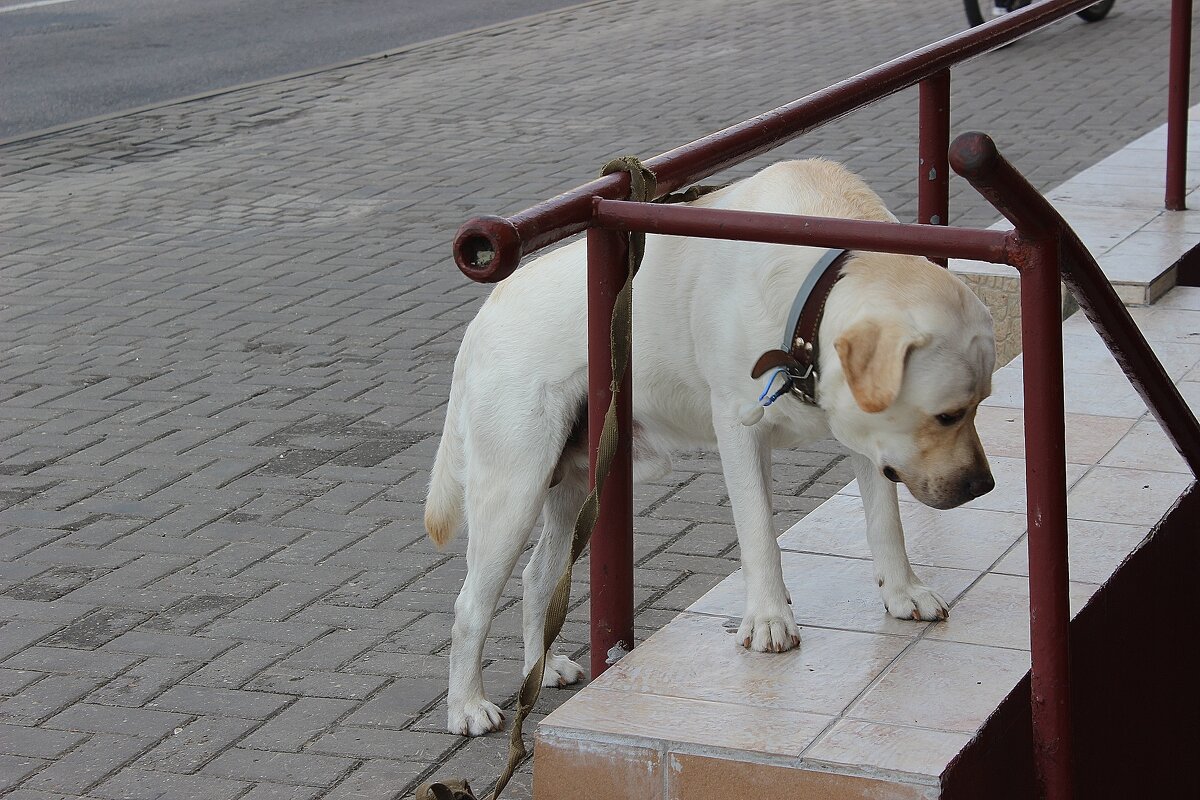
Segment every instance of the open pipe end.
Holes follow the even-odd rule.
[[[989,136],[981,132],[971,131],[962,134],[955,138],[949,150],[949,161],[955,172],[973,182],[986,181],[1000,163],[1000,157],[994,142]]]
[[[482,216],[470,220],[459,229],[454,241],[453,248],[455,261],[461,271],[473,281],[488,283],[499,282],[513,273],[519,264],[522,254],[522,244],[520,234],[515,225],[506,218],[494,216]]]

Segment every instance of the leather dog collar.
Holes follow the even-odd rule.
[[[824,254],[810,272],[796,296],[790,313],[786,336],[780,349],[770,350],[762,354],[753,366],[751,377],[756,379],[771,369],[783,368],[791,382],[791,392],[804,402],[813,405],[819,405],[816,395],[816,387],[818,380],[818,333],[826,302],[850,254],[847,250],[831,249]]]

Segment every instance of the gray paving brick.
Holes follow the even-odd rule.
[[[127,669],[137,661],[139,657],[120,653],[99,653],[92,651],[35,646],[18,653],[5,661],[6,666],[19,669],[34,670],[44,672],[110,678]]]
[[[216,621],[205,628],[204,633],[217,637],[228,638],[237,640],[298,646],[307,645],[329,632],[331,628],[327,625],[306,623],[299,620],[280,622],[225,617]]]
[[[0,755],[0,792],[19,784],[27,776],[48,764],[46,760],[24,756]]]
[[[0,724],[0,754],[11,756],[25,756],[42,759],[52,759],[71,749],[88,737],[84,734],[13,725]]]
[[[86,702],[116,706],[139,707],[196,670],[201,662],[174,658],[151,657],[144,660],[85,697]]]
[[[0,703],[0,721],[26,725],[40,722],[74,703],[103,683],[105,679],[78,675],[50,675]]]
[[[143,622],[149,615],[127,609],[101,609],[68,625],[40,642],[43,646],[88,649],[93,649],[108,642]]]
[[[202,774],[235,779],[321,787],[332,786],[357,763],[352,759],[325,755],[276,753],[234,748],[223,753],[201,770]]]
[[[248,792],[237,800],[312,800],[325,794],[323,789],[313,787],[291,786],[283,784],[265,783],[258,783]]]
[[[25,670],[5,667],[0,669],[0,696],[11,696],[18,693],[27,686],[43,677],[45,673],[29,670]]]
[[[176,685],[159,697],[151,704],[159,710],[199,715],[214,714],[224,716],[236,716],[251,719],[266,719],[288,704],[292,698],[280,695],[231,689],[196,686]]]
[[[296,752],[318,735],[324,732],[338,720],[357,706],[356,702],[347,700],[301,697],[297,701],[262,725],[241,743],[243,747],[272,751]]]
[[[185,775],[135,768],[123,769],[111,778],[90,791],[88,795],[109,800],[232,800],[243,796],[249,784],[244,781],[230,780],[208,775]]]
[[[174,729],[188,722],[190,718],[185,714],[167,713],[160,710],[123,708],[84,703],[78,703],[42,723],[46,728],[61,730],[134,735],[143,738],[160,738],[171,734]]]
[[[372,759],[365,762],[357,769],[338,784],[326,797],[330,800],[391,800],[398,796],[403,796],[403,789],[417,778],[425,768],[426,764],[382,759]]]
[[[197,659],[211,659],[235,646],[236,642],[227,639],[177,635],[144,631],[130,631],[106,643],[103,648],[106,651],[143,654],[155,656]]]
[[[193,773],[209,760],[241,739],[250,731],[259,725],[258,721],[231,717],[204,716],[181,727],[174,728],[170,736],[138,761],[140,767],[174,773]]]
[[[411,731],[395,731],[373,728],[358,728],[343,726],[320,737],[305,748],[305,752],[326,753],[348,756],[356,758],[396,758],[426,763],[434,762],[443,754],[460,744],[460,738],[444,733],[419,733]]]
[[[382,727],[400,730],[419,716],[421,712],[446,691],[446,685],[439,675],[420,678],[397,678],[391,685],[368,700],[346,719],[346,724],[352,726]]]
[[[330,591],[333,586],[294,584],[289,583],[277,586],[261,596],[231,612],[230,616],[234,618],[273,621],[282,621]]]
[[[24,781],[23,788],[82,794],[91,787],[132,761],[154,743],[153,739],[116,735],[104,733],[92,737],[86,742]]]
[[[44,639],[63,627],[58,623],[43,623],[20,620],[6,622],[0,629],[0,661],[13,654],[18,653],[34,643]]]
[[[374,693],[386,680],[376,676],[335,672],[325,672],[315,673],[272,670],[261,674],[245,685],[245,689],[281,693],[311,697],[334,698],[362,700]]]

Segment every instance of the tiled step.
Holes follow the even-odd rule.
[[[1200,121],[1200,107],[1192,109],[1189,127],[1189,163],[1193,165],[1187,173],[1189,211],[1173,212],[1163,210],[1164,194],[1166,126],[1161,126],[1049,192],[1047,198],[1069,222],[1098,261],[1124,304],[1132,306],[1152,304],[1175,284],[1178,264],[1200,239]],[[998,363],[1005,364],[1020,351],[1019,281],[1017,271],[1011,267],[952,258],[949,268],[966,280],[991,309],[996,324]],[[1068,294],[1064,292],[1064,318],[1078,308]],[[990,228],[1007,231],[1013,226],[1002,219]]]
[[[534,798],[703,800],[761,796],[790,799],[938,798],[954,763],[1029,672],[1029,647],[1021,356],[996,373],[993,394],[980,409],[977,425],[995,472],[996,490],[951,512],[929,510],[901,491],[909,553],[919,574],[953,604],[949,621],[922,624],[892,619],[881,608],[866,547],[863,512],[853,482],[781,537],[784,570],[803,640],[800,649],[784,654],[748,653],[733,638],[743,608],[740,572],[728,578],[544,720],[537,729]],[[1086,320],[1077,314],[1064,323],[1072,613],[1080,611],[1193,481],[1190,474]],[[1122,285],[1124,299],[1157,304],[1130,310],[1192,409],[1200,405],[1200,288],[1163,288],[1171,270],[1144,266],[1175,258],[1200,240],[1200,216],[1078,201],[1104,194],[1102,186],[1080,179],[1061,188],[1069,216]],[[1097,176],[1121,176],[1127,189],[1142,180],[1141,157],[1156,158],[1152,133],[1102,164]]]

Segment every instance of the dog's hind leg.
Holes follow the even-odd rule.
[[[570,557],[575,523],[581,505],[587,494],[587,473],[563,464],[565,474],[559,484],[549,490],[543,512],[543,530],[522,576],[524,592],[523,605],[523,625],[526,675],[532,670],[543,651],[545,622],[550,599]],[[546,662],[542,682],[544,687],[562,687],[575,683],[583,677],[584,671],[580,665],[565,656],[551,654]]]
[[[534,525],[543,500],[545,477],[532,478],[529,473],[513,464],[510,470],[493,463],[482,470],[476,470],[466,495],[466,507],[469,536],[467,551],[467,574],[455,604],[455,619],[452,632],[448,702],[448,727],[451,733],[474,736],[501,729],[504,716],[498,707],[484,697],[482,673],[482,653],[499,598]]]

